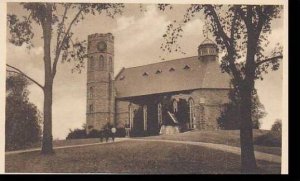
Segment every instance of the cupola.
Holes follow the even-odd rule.
[[[211,59],[216,60],[216,59],[218,56],[218,48],[216,44],[211,40],[211,39],[207,38],[199,45],[198,49],[198,53],[199,59]]]

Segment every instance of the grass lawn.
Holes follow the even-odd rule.
[[[90,138],[86,139],[79,139],[63,140],[53,140],[53,145],[54,147],[65,146],[75,145],[88,144],[97,143],[99,142],[99,138]],[[41,143],[34,143],[36,144],[29,145],[24,149],[39,148],[41,147]],[[6,150],[9,151],[15,151],[13,150]]]
[[[159,139],[170,140],[189,141],[202,142],[211,143],[224,144],[232,146],[240,147],[240,134],[239,130],[211,130],[213,131],[205,130],[193,130],[195,131],[191,131],[172,135],[165,135],[146,137],[146,139]],[[256,151],[278,155],[281,155],[281,148],[279,147],[273,147],[257,145],[254,145]],[[264,134],[268,132],[268,130],[260,130],[254,129],[253,132],[254,139],[259,136]]]
[[[39,173],[140,173],[145,174],[149,173],[156,174],[164,173],[183,174],[193,173],[200,174],[231,174],[240,173],[240,156],[225,152],[192,145],[188,145],[173,143],[166,143],[130,141],[118,142],[110,144],[106,144],[56,150],[54,155],[43,156],[38,151],[5,156],[5,171],[11,173],[11,172],[32,173],[30,172]],[[280,164],[263,161],[256,161],[260,169],[258,173],[269,174],[280,174]]]

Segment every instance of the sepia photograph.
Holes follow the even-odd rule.
[[[3,100],[5,116],[2,141],[5,149],[3,164],[3,172],[12,174],[21,173],[139,174],[287,174],[288,166],[287,67],[288,62],[287,25],[287,2],[283,0],[266,1],[255,1],[251,4],[240,1],[177,1],[89,1],[51,1],[42,0],[21,2],[7,1],[0,4],[4,10],[4,48],[3,78],[5,90]]]

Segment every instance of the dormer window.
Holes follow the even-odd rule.
[[[171,72],[175,71],[175,70],[173,67],[168,70]]]
[[[156,72],[156,74],[158,74],[162,72],[161,68],[160,70],[159,68]]]
[[[191,66],[185,65],[184,69],[187,70],[191,68],[189,67]]]
[[[125,78],[125,76],[121,76],[119,80],[124,80]]]
[[[148,76],[148,74],[149,73],[145,72],[144,71],[143,76]]]

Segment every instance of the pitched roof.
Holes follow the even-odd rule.
[[[210,44],[216,45],[211,39],[207,38],[199,45],[203,45]]]
[[[191,90],[205,88],[225,89],[229,89],[230,76],[226,73],[222,73],[218,61],[209,61],[205,62],[198,60],[198,56],[194,56],[192,57],[184,58],[150,64],[142,66],[127,68],[122,69],[122,70],[115,79],[115,83],[117,98],[130,97],[162,93],[179,91],[186,90]]]

